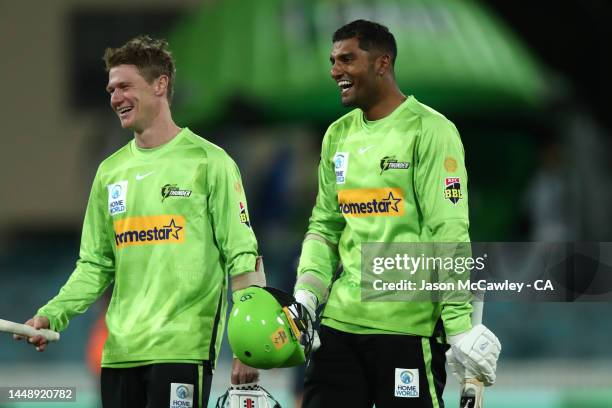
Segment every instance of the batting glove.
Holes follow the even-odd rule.
[[[311,350],[310,349],[311,353],[316,351],[320,346],[320,339],[317,331],[312,326],[316,320],[316,316],[317,298],[313,293],[307,290],[300,289],[295,292],[294,296],[297,302],[303,306],[306,311],[309,315],[309,319],[307,319],[308,324],[307,331],[308,333],[312,333],[313,338]]]
[[[496,367],[501,349],[501,345],[497,337],[487,328],[484,325],[480,324],[465,332],[454,336],[449,336],[448,341],[452,347],[446,354],[448,363],[454,375],[461,384],[466,378],[475,378],[484,383],[485,386],[489,386],[495,383],[496,377]]]

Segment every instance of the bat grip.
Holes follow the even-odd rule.
[[[38,329],[39,334],[46,338],[49,341],[59,341],[60,338],[60,334],[54,331],[46,329]]]
[[[460,404],[460,408],[483,408],[483,398],[484,384],[476,379],[474,378],[467,378],[463,384],[461,392]]]

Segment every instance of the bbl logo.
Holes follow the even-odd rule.
[[[381,170],[380,174],[381,176],[384,171],[391,169],[408,169],[411,163],[407,162],[401,162],[396,159],[395,160],[395,156],[384,156],[380,161],[380,166]]]
[[[245,206],[241,201],[240,204],[240,213],[239,218],[240,216],[240,222],[244,224],[248,227],[250,228],[251,227],[247,211]]]
[[[458,201],[463,198],[461,188],[460,181],[460,177],[449,177],[445,179],[445,184],[444,197],[453,203],[453,204],[457,204]]]

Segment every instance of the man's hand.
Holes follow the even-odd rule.
[[[466,370],[464,366],[458,361],[451,349],[449,349],[446,354],[447,362],[451,371],[453,375],[456,379],[459,384],[463,383],[467,377],[466,376]],[[471,376],[474,378],[477,376]]]
[[[24,323],[36,329],[50,329],[50,323],[48,318],[41,316],[35,316]],[[35,336],[27,338],[27,342],[35,346],[36,350],[40,352],[44,351],[48,343],[48,341],[42,336]],[[19,341],[25,338],[18,335],[13,335],[14,339]]]
[[[250,383],[257,383],[259,380],[259,370],[251,367],[243,363],[235,357],[233,360],[231,376],[231,384],[236,385]]]
[[[475,378],[484,383],[485,387],[494,384],[496,377],[496,365],[501,349],[501,344],[495,335],[483,325],[479,324],[468,331],[448,338],[451,348],[446,354],[448,363],[454,375],[461,384],[466,378]]]
[[[295,292],[295,298],[297,302],[301,304],[309,315],[310,319],[308,321],[307,333],[312,333],[313,337],[312,346],[310,352],[312,353],[316,351],[321,345],[320,340],[318,333],[312,326],[316,319],[317,297],[311,292],[307,290],[300,289]]]

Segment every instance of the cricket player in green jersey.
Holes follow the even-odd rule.
[[[44,305],[27,324],[35,327],[63,331],[75,314],[82,313],[114,282],[114,287],[106,318],[109,334],[103,351],[101,381],[103,407],[206,407],[214,368],[223,335],[227,302],[226,295],[229,282],[235,291],[253,284],[265,286],[265,277],[258,256],[256,239],[250,224],[245,196],[238,168],[225,151],[195,134],[187,128],[179,128],[172,119],[170,105],[175,77],[174,61],[165,41],[142,36],[131,40],[121,47],[107,49],[104,58],[109,76],[107,88],[111,107],[119,118],[122,127],[134,131],[134,139],[100,164],[93,182],[83,227],[79,259],[76,268],[57,296]],[[234,359],[231,382],[237,384],[258,381],[258,371]],[[46,341],[38,336],[27,339],[41,351],[45,349]]]
[[[314,315],[317,305],[325,301],[320,330],[320,348],[314,352],[306,372],[303,407],[315,408],[344,406],[385,408],[396,407],[443,407],[442,394],[446,379],[444,354],[450,347],[437,339],[438,328],[442,329],[451,346],[454,367],[462,375],[472,375],[489,385],[495,381],[496,362],[501,348],[498,339],[483,325],[472,327],[470,319],[472,308],[470,302],[363,302],[361,295],[361,244],[367,242],[401,243],[420,242],[469,242],[467,178],[462,143],[455,126],[441,114],[400,91],[395,80],[394,67],[397,51],[395,39],[385,26],[359,19],[335,31],[331,56],[331,76],[339,86],[342,104],[356,108],[333,123],[324,136],[318,175],[318,194],[302,249],[294,297]],[[332,277],[341,263],[343,272],[332,283]]]

